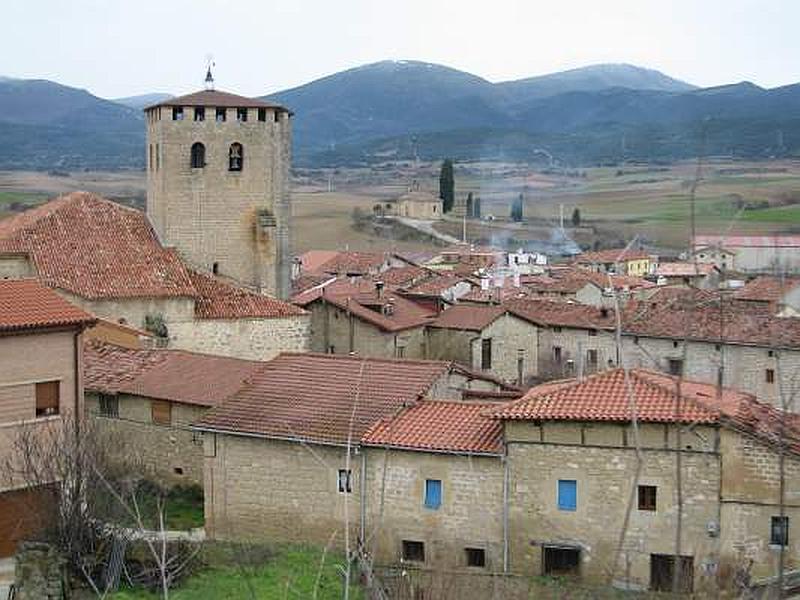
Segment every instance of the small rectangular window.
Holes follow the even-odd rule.
[[[266,120],[267,112],[265,108],[259,108],[258,111],[258,121],[263,122],[267,121]]]
[[[246,122],[248,118],[248,109],[246,108],[237,108],[237,120],[241,122]]]
[[[99,414],[104,417],[113,418],[119,418],[119,401],[117,395],[105,394],[99,394]]]
[[[558,500],[557,498],[558,509],[564,511],[575,511],[577,507],[577,480],[558,480]]]
[[[280,120],[280,114],[278,110],[275,110],[273,114],[274,114],[274,122],[278,123]]]
[[[225,122],[226,120],[226,108],[222,107],[218,107],[217,109],[216,107],[216,117],[215,115],[216,122]]]
[[[172,108],[172,120],[176,121],[183,120],[184,116],[184,114],[183,107],[177,107],[177,106]]]
[[[154,424],[167,425],[171,425],[171,403],[167,401],[151,400],[151,419]]]
[[[402,557],[404,561],[425,562],[425,546],[423,541],[402,540]]]
[[[552,329],[554,333],[561,333],[562,331],[562,327],[558,326],[554,326]]]
[[[474,567],[485,567],[486,563],[485,550],[482,548],[465,548],[466,562],[467,566]]]
[[[352,493],[351,478],[351,470],[347,469],[339,469],[338,472],[337,484],[338,492],[343,493]]]
[[[788,546],[789,536],[789,516],[771,516],[770,543],[771,545],[780,546]]]
[[[205,107],[195,107],[194,110],[194,121],[204,121],[205,119]]]
[[[593,370],[597,368],[598,364],[598,351],[595,349],[588,349],[586,354],[587,366],[588,368]]]
[[[775,377],[775,373],[774,369],[768,368],[765,372],[765,377],[766,383],[774,383]]]
[[[562,361],[562,348],[559,346],[554,346],[553,349],[553,359],[555,363],[560,364]]]
[[[425,490],[424,507],[431,509],[437,509],[441,506],[442,498],[442,484],[441,480],[427,479],[425,483]]]
[[[678,376],[682,376],[683,366],[683,359],[668,359],[668,370],[671,375]]]
[[[481,369],[486,370],[490,370],[492,367],[492,339],[491,338],[487,339],[481,339]]]
[[[405,347],[403,346],[396,346],[395,351],[395,357],[398,358],[404,358],[405,356]]]
[[[59,414],[60,405],[60,381],[36,382],[35,389],[35,413],[36,417],[42,417]]]
[[[588,336],[597,336],[597,330],[591,329],[592,330],[588,330]]]
[[[656,511],[657,486],[641,485],[638,488],[638,509],[645,511]]]

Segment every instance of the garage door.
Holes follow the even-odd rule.
[[[42,508],[50,495],[40,488],[0,493],[0,558],[12,556],[18,542],[36,532],[37,528],[41,526],[41,519],[39,515],[43,514]]]

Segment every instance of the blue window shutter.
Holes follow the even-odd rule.
[[[558,510],[575,511],[577,506],[577,484],[576,480],[558,480]]]
[[[424,504],[426,508],[437,509],[440,507],[442,498],[442,484],[441,480],[426,479],[425,488],[425,497]]]

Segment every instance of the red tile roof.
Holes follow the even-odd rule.
[[[73,192],[30,210],[0,221],[0,240],[5,248],[28,254],[36,269],[38,279],[49,286],[66,290],[88,299],[135,297],[160,297],[193,296],[195,292],[186,269],[175,252],[162,247],[143,213],[85,192]]]
[[[476,332],[481,331],[491,324],[499,317],[507,312],[507,309],[501,306],[493,305],[480,306],[464,304],[461,304],[451,307],[443,311],[436,320],[433,321],[428,325],[433,328],[446,329],[467,330]]]
[[[110,394],[123,393],[207,407],[215,406],[241,389],[248,378],[263,367],[266,363],[169,349],[130,349],[94,340],[87,343],[84,350],[84,385],[87,390]]]
[[[387,264],[387,255],[383,253],[351,252],[347,251],[323,251],[313,250],[306,253],[300,257],[304,272],[314,274],[357,274],[362,275],[379,271]]]
[[[759,276],[746,284],[745,286],[734,292],[733,297],[738,300],[753,302],[778,303],[786,293],[799,286],[800,286],[800,278],[783,278],[771,276]]]
[[[229,107],[256,108],[272,108],[286,111],[287,109],[279,105],[259,99],[246,97],[239,95],[217,90],[202,90],[190,94],[166,99],[153,105],[148,106],[143,110],[147,110],[161,106],[206,106]]]
[[[382,419],[373,425],[362,438],[363,445],[410,449],[410,450],[499,455],[502,451],[502,426],[500,422],[487,415],[487,409],[496,408],[496,404],[433,400],[421,402],[405,409],[395,416]]]
[[[732,427],[759,437],[770,443],[779,442],[781,434],[781,427],[785,424],[793,452],[800,452],[800,417],[791,414],[786,420],[782,411],[759,401],[752,395],[728,388],[722,388],[719,394],[716,385],[684,380],[680,382],[680,397],[678,393],[678,378],[658,372],[642,369],[634,369],[629,372],[630,386],[637,420],[641,422],[664,423],[692,423],[715,424]],[[595,421],[628,422],[632,420],[633,410],[623,369],[613,369],[579,380],[574,379],[548,383],[532,388],[522,399],[507,404],[491,413],[494,417],[502,420],[567,421]]]
[[[585,329],[612,330],[616,329],[616,318],[614,310],[576,303],[524,298],[506,301],[502,304],[509,312],[529,321],[545,326],[551,326]]]
[[[574,258],[574,262],[580,264],[603,264],[647,259],[651,256],[649,253],[639,250],[623,248],[616,248],[604,250],[583,253]]]
[[[190,278],[197,292],[195,307],[196,318],[203,319],[284,318],[304,315],[306,312],[294,305],[277,299],[271,296],[244,289],[224,282],[213,276],[193,271],[189,271]]]
[[[266,363],[262,369],[252,377],[248,386],[208,413],[195,425],[201,429],[330,444],[346,444],[349,436],[355,445],[374,422],[380,419],[394,415],[403,407],[417,402],[427,394],[434,382],[449,371],[451,365],[447,362],[285,353]]]
[[[55,292],[33,279],[20,279],[18,280],[0,280],[0,331],[19,331],[17,330],[89,325],[97,321],[93,316],[65,300]]]
[[[469,282],[468,278],[461,276],[444,272],[414,285],[404,287],[402,293],[406,295],[432,296],[439,297],[449,289],[461,282]]]
[[[392,267],[375,276],[374,278],[383,282],[388,285],[397,286],[404,286],[413,285],[418,282],[426,281],[437,276],[436,274],[425,268],[412,265],[401,267]]]

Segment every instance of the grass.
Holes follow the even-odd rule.
[[[2,191],[0,191],[0,207],[5,208],[15,203],[27,205],[32,205],[40,203],[47,199],[48,195],[34,192]]]
[[[342,555],[330,553],[323,558],[323,553],[320,549],[302,546],[288,546],[276,550],[262,565],[255,567],[240,567],[228,564],[210,567],[192,576],[169,593],[172,600],[247,600],[253,597],[250,589],[259,600],[276,600],[302,598],[316,598],[320,600],[338,600],[343,597],[344,588],[340,568],[343,563]],[[111,600],[157,600],[160,596],[141,589],[127,589],[110,596]],[[363,597],[359,588],[354,584],[351,588],[350,599],[359,600]]]
[[[204,526],[204,504],[203,491],[200,486],[176,486],[168,490],[164,497],[165,528],[169,530],[187,530]],[[159,520],[157,510],[157,498],[161,492],[155,485],[148,482],[142,482],[137,490],[137,500],[144,525],[152,529],[159,529]],[[122,515],[122,519],[130,526],[134,525],[133,520],[130,516]]]

